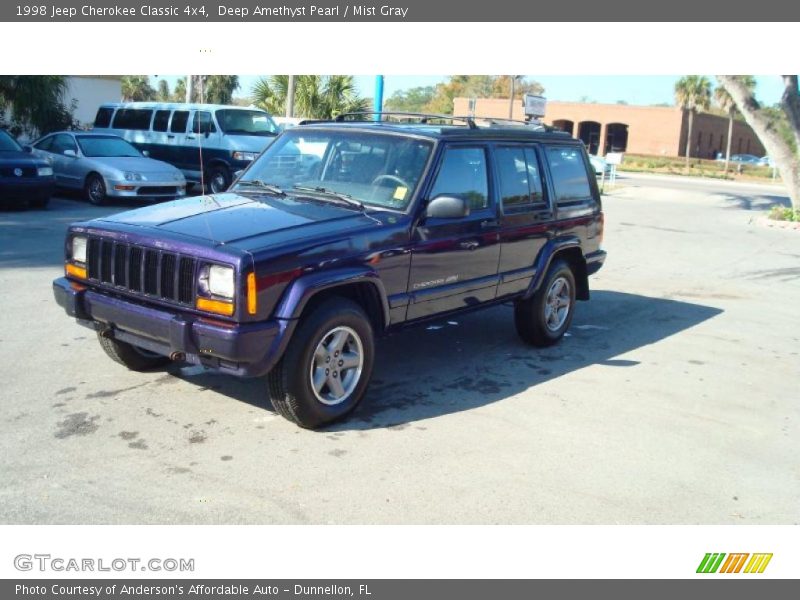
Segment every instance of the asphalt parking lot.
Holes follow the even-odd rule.
[[[510,308],[502,306],[393,336],[380,342],[377,368],[366,401],[351,420],[316,433],[299,429],[272,413],[262,380],[239,380],[186,367],[142,374],[129,372],[107,359],[90,331],[70,321],[53,301],[50,282],[62,272],[62,233],[69,222],[115,212],[121,207],[93,208],[73,198],[55,199],[46,211],[0,211],[0,280],[3,290],[0,336],[0,454],[0,523],[264,523],[427,524],[431,523],[630,524],[800,524],[800,463],[797,458],[800,411],[800,232],[769,229],[756,219],[769,205],[786,200],[780,188],[628,176],[605,200],[607,265],[592,281],[592,301],[580,304],[570,333],[560,345],[544,350],[528,348],[516,338]]]

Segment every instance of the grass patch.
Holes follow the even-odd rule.
[[[631,154],[625,154],[624,162],[618,166],[618,171],[670,174],[728,180],[744,180],[771,181],[774,173],[770,167],[735,163],[730,163],[726,172],[724,168],[724,162],[714,160],[691,158],[687,166],[685,158]]]

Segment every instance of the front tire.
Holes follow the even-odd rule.
[[[95,173],[92,173],[87,177],[84,188],[85,195],[88,201],[94,205],[99,206],[105,204],[107,197],[107,192],[104,180],[101,176]]]
[[[539,347],[546,347],[556,344],[568,329],[572,321],[576,299],[576,287],[574,275],[568,263],[562,260],[556,260],[550,267],[543,283],[531,298],[517,301],[514,308],[515,325],[520,338],[527,343]]]
[[[224,166],[213,166],[208,170],[206,178],[210,192],[215,194],[225,192],[229,188],[232,181],[232,177],[229,169]]]
[[[269,394],[273,406],[280,415],[302,427],[312,429],[343,418],[356,408],[365,395],[374,363],[374,335],[369,319],[361,307],[348,299],[336,297],[328,300],[318,306],[300,322],[282,358],[267,376]]]
[[[127,343],[103,336],[101,332],[97,332],[98,339],[102,348],[111,359],[133,371],[146,371],[164,366],[170,362],[169,358],[150,352]]]

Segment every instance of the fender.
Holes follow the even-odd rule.
[[[549,240],[541,250],[534,264],[535,274],[527,290],[523,296],[524,299],[528,299],[534,295],[541,285],[545,276],[554,257],[561,251],[571,248],[581,248],[580,239],[576,236],[564,236]]]
[[[274,318],[290,320],[295,320],[299,318],[308,302],[313,296],[321,291],[355,283],[367,283],[374,286],[379,296],[382,309],[383,322],[387,325],[390,321],[388,301],[384,286],[377,272],[367,267],[345,267],[312,273],[295,279],[284,293],[274,312]]]

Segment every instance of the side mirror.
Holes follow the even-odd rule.
[[[441,195],[432,199],[429,203],[426,209],[425,216],[431,218],[450,218],[450,219],[467,217],[470,213],[470,207],[468,203],[465,199],[453,196]]]
[[[75,150],[69,149],[67,149],[63,151],[64,155],[69,157],[76,158],[77,154]]]
[[[24,147],[23,145],[23,152],[28,153],[32,153],[33,151],[33,147],[29,145],[25,145]]]
[[[148,157],[150,156],[150,152],[148,150],[145,150],[141,152],[144,157]]]

